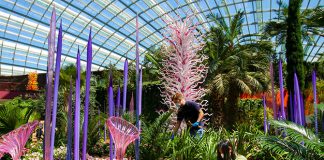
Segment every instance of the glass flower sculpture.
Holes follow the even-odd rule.
[[[124,156],[128,145],[136,139],[139,138],[140,133],[136,127],[127,121],[119,117],[110,117],[106,122],[106,124],[108,127],[113,139],[113,141],[115,145],[115,151],[116,159],[118,160],[122,160]]]
[[[19,160],[21,156],[25,153],[26,149],[27,148],[24,148],[25,145],[30,136],[38,125],[39,123],[38,121],[34,121],[23,125],[16,129],[0,137],[0,158],[5,154],[7,153],[10,154],[13,160]]]

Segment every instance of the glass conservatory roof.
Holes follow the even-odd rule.
[[[81,65],[85,66],[86,54],[86,47],[90,26],[92,27],[93,59],[92,70],[98,70],[102,69],[110,64],[114,64],[118,68],[122,68],[126,58],[133,60],[135,59],[135,19],[137,12],[139,17],[140,37],[139,48],[142,62],[144,57],[143,53],[152,46],[161,45],[163,42],[163,30],[166,25],[162,18],[178,17],[177,15],[184,17],[186,13],[195,13],[194,21],[201,24],[197,27],[204,32],[208,31],[210,27],[214,25],[206,16],[210,14],[217,14],[228,19],[234,15],[237,11],[241,10],[245,11],[245,18],[243,30],[243,34],[251,34],[261,32],[264,23],[270,20],[274,20],[282,9],[277,2],[277,0],[119,0],[115,1],[107,0],[8,0],[2,0],[0,6],[0,75],[15,75],[26,74],[32,71],[45,72],[47,63],[47,36],[49,32],[49,25],[50,17],[54,4],[56,8],[57,22],[62,19],[63,27],[63,41],[62,66],[66,65],[70,63],[75,63],[75,59],[78,47],[80,47],[81,57]],[[316,61],[321,59],[324,51],[323,47],[324,41],[323,37],[318,36],[314,37],[315,43],[309,45],[308,41],[303,42],[305,54],[305,60],[310,61]],[[324,5],[324,0],[304,0],[302,4],[302,9],[313,8]],[[284,51],[284,45],[276,47],[277,51]],[[283,0],[283,3],[288,4],[288,0]],[[59,22],[57,24],[57,31],[59,26]]]

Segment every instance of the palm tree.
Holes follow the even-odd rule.
[[[212,91],[210,95],[215,95],[222,100],[223,100],[224,104],[226,126],[230,128],[233,127],[237,117],[238,103],[239,97],[241,93],[249,93],[249,94],[266,90],[269,79],[269,72],[268,65],[269,57],[273,52],[271,43],[267,41],[261,41],[251,37],[260,35],[242,35],[242,25],[244,20],[243,18],[244,12],[239,11],[230,21],[228,26],[223,18],[218,15],[209,15],[209,18],[216,23],[216,26],[211,28],[206,37],[206,45],[203,51],[203,53],[209,56],[209,74],[207,78],[209,91]]]
[[[311,44],[313,40],[313,35],[315,35],[324,36],[324,30],[323,32],[324,22],[324,8],[319,6],[319,7],[308,9],[303,10],[300,14],[300,18],[302,29],[302,35],[303,39],[309,41]],[[278,2],[279,4],[282,8],[282,12],[279,12],[278,15],[277,20],[275,20],[267,22],[263,30],[264,34],[264,37],[273,37],[277,36],[277,40],[276,41],[277,45],[284,44],[286,43],[287,31],[287,27],[288,11],[288,7],[287,5],[282,3],[283,2]]]

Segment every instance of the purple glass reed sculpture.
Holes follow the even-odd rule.
[[[290,107],[289,105],[290,109],[290,118],[293,123],[294,121],[294,115],[293,108],[294,104],[293,103],[294,101],[293,100],[294,96],[291,92],[290,90],[289,95],[289,101]]]
[[[48,38],[48,58],[47,62],[46,87],[46,100],[45,113],[44,134],[44,147],[43,156],[45,160],[49,160],[50,158],[51,128],[51,122],[53,95],[53,81],[52,83],[53,75],[53,68],[55,48],[55,44],[56,24],[56,13],[55,8],[54,6],[52,13],[50,23],[50,32]]]
[[[61,21],[58,36],[57,49],[56,62],[55,66],[55,70],[54,89],[53,105],[52,120],[51,136],[50,151],[50,160],[53,160],[54,146],[55,136],[56,120],[57,112],[58,94],[59,83],[60,75],[61,53],[62,55],[62,19]]]
[[[109,92],[108,94],[109,98],[108,96],[109,100],[108,99],[109,103],[108,101],[109,104],[109,117],[115,116],[114,115],[114,105],[113,90],[113,81],[112,72],[110,72],[110,77],[109,90],[108,88]],[[113,160],[114,158],[114,152],[113,145],[114,141],[113,140],[111,132],[109,135],[110,135],[110,160]]]
[[[284,95],[283,86],[283,82],[282,67],[282,61],[280,58],[279,63],[279,75],[280,91],[280,96],[281,106],[280,111],[281,109],[280,116],[282,117],[279,117],[283,120],[286,120],[286,118],[284,106]]]
[[[116,104],[116,113],[115,111],[117,118],[119,116],[120,108],[120,86],[119,84],[117,91]]]
[[[140,128],[138,127],[140,126],[139,115],[139,99],[140,101],[139,96],[139,47],[138,49],[139,41],[139,32],[138,19],[138,15],[136,15],[136,127]],[[140,154],[139,150],[139,146],[140,144],[139,140],[136,140],[135,143],[135,159],[138,160],[140,159],[139,154]]]
[[[305,113],[304,103],[303,96],[301,91],[299,91],[300,93],[300,99],[301,109],[302,125],[305,125],[306,124]]]
[[[300,125],[304,125],[302,123],[302,110],[300,97],[300,93],[298,79],[296,73],[294,73],[294,88],[297,105],[294,106],[294,111],[296,114],[294,115],[298,116],[296,118],[296,123]]]
[[[88,125],[88,119],[89,109],[90,91],[90,83],[91,73],[92,55],[92,46],[91,31],[91,27],[90,30],[87,47],[87,54],[86,79],[86,87],[85,98],[84,115],[83,131],[83,135],[82,152],[82,160],[86,160],[86,155],[87,141],[88,135],[87,137]]]
[[[277,120],[277,108],[275,100],[274,84],[274,77],[273,73],[274,75],[273,68],[273,64],[271,60],[270,63],[270,71],[271,85],[271,89],[272,103],[273,115],[275,120]]]
[[[131,115],[132,116],[133,116],[134,110],[134,96],[132,92],[130,103],[129,106],[129,111]]]
[[[77,61],[76,65],[77,67],[76,80],[75,97],[75,110],[74,127],[74,160],[79,160],[79,150],[80,132],[80,68],[81,70],[80,62],[80,58],[79,47],[78,49],[77,57]]]
[[[264,132],[267,133],[267,117],[266,104],[265,96],[263,96],[263,100],[264,114]]]
[[[72,76],[70,79],[70,88],[69,97],[68,114],[68,128],[67,133],[68,131],[67,140],[67,149],[66,158],[67,160],[71,160],[72,158],[72,93],[73,95],[72,90]]]
[[[313,70],[312,75],[312,81],[313,89],[314,105],[314,114],[315,132],[317,136],[318,134],[318,127],[317,112],[317,105],[316,107],[317,103],[317,99],[316,88],[316,74],[315,70]]]
[[[124,76],[123,91],[123,112],[126,112],[126,106],[127,94],[127,90],[128,74],[128,61],[129,60],[125,59],[124,66]]]
[[[38,121],[34,121],[23,125],[16,129],[6,134],[1,136],[0,141],[0,158],[5,154],[7,153],[10,154],[13,160],[19,160],[26,150],[24,147],[25,147],[26,143],[30,136],[38,125],[39,123]]]
[[[106,125],[107,125],[109,129],[113,139],[115,143],[116,154],[116,158],[117,160],[121,160],[123,159],[128,145],[136,139],[139,138],[140,133],[136,127],[130,123],[123,119],[119,117],[111,117],[106,121]]]

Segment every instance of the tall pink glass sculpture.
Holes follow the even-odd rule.
[[[203,48],[204,44],[202,42],[202,35],[196,31],[196,25],[193,25],[192,19],[187,17],[183,20],[179,20],[175,19],[167,23],[165,38],[169,44],[171,49],[166,49],[164,52],[166,58],[162,60],[161,76],[162,90],[161,95],[163,98],[163,102],[165,105],[175,107],[175,105],[172,101],[172,96],[177,92],[182,93],[186,100],[192,100],[200,103],[204,108],[207,104],[207,100],[202,100],[206,93],[206,89],[202,88],[202,83],[204,82],[207,75],[208,69],[207,65],[203,62],[208,58],[201,54],[196,54]]]
[[[26,124],[0,137],[0,158],[5,154],[7,153],[10,154],[13,160],[19,160],[26,150],[24,147],[27,141],[32,133],[38,125],[39,123],[38,121],[34,121]]]
[[[128,145],[136,139],[138,139],[140,134],[140,133],[136,127],[130,123],[123,119],[119,117],[110,117],[106,122],[106,124],[108,127],[112,136],[115,146],[115,151],[116,159],[118,160],[122,160],[124,156]]]
[[[169,107],[170,109],[175,110],[177,109],[175,104],[172,101],[172,96],[178,92],[182,93],[185,99],[190,101],[194,101],[200,104],[202,109],[205,110],[208,102],[204,98],[207,90],[202,87],[208,72],[208,68],[205,62],[207,58],[207,56],[197,53],[204,48],[203,38],[201,34],[196,30],[197,25],[193,25],[193,19],[188,16],[184,20],[180,19],[175,19],[165,20],[167,25],[164,36],[169,45],[168,47],[164,47],[162,51],[165,57],[161,63],[162,67],[160,69],[161,91],[162,103]],[[172,124],[168,127],[173,129],[173,125],[176,121],[176,116],[175,111],[171,118]],[[182,125],[181,124],[180,129],[182,129],[186,126]],[[208,115],[206,111],[204,115]]]

